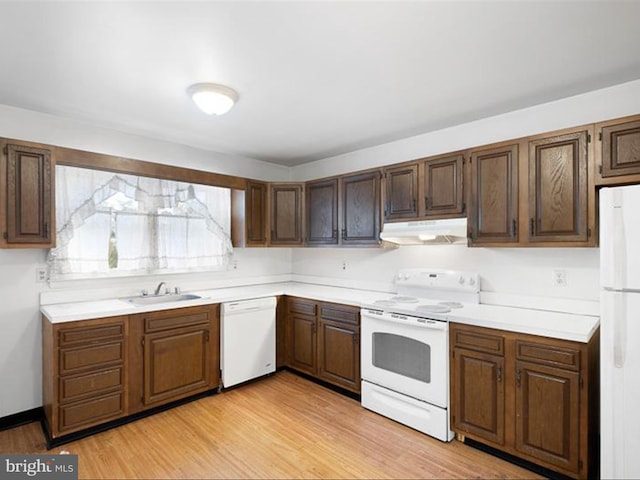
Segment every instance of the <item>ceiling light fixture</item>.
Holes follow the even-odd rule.
[[[222,85],[210,83],[200,83],[192,85],[188,88],[188,92],[195,104],[204,112],[209,115],[222,115],[228,112],[233,106],[238,99],[238,94],[232,89]]]

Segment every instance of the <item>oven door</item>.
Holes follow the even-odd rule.
[[[366,309],[361,310],[361,359],[362,379],[389,389],[444,408],[448,408],[448,379],[449,375],[448,358],[448,323]]]

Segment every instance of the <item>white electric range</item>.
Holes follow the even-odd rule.
[[[421,269],[401,269],[395,276],[397,295],[388,296],[363,306],[361,310],[361,363],[362,381],[361,402],[364,407],[374,411],[443,441],[450,441],[454,436],[449,427],[449,361],[448,314],[454,309],[464,309],[466,304],[479,304],[479,274],[470,272]]]

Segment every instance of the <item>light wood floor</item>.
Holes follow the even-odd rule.
[[[280,372],[273,376],[209,397],[173,409],[52,450],[54,454],[64,449],[79,456],[79,478],[394,478],[541,478],[533,473],[455,441],[445,444],[362,408],[358,402],[287,372]],[[39,423],[33,423],[0,433],[0,453],[47,453]]]

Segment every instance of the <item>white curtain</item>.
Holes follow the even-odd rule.
[[[50,274],[52,278],[68,278],[219,269],[228,264],[232,251],[230,236],[231,211],[229,189],[64,166],[56,166],[56,195],[57,247],[49,253]]]

